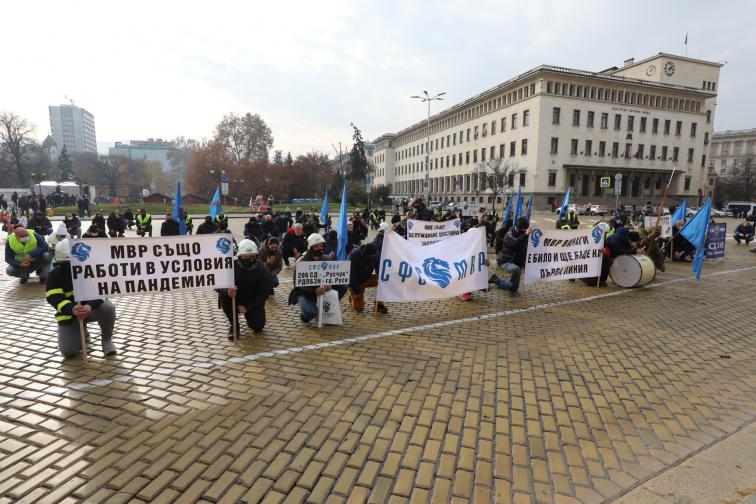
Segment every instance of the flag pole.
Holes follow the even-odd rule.
[[[668,194],[669,189],[671,185],[671,182],[675,172],[676,168],[674,165],[672,172],[670,176],[661,201],[659,210],[655,224],[654,228],[655,227],[659,226],[659,222],[663,211],[665,201]]]
[[[86,340],[86,336],[84,323],[83,319],[78,319],[82,349],[82,354],[84,361],[85,365],[88,365],[88,356],[87,354],[88,350]],[[77,302],[77,307],[81,307],[81,301]]]
[[[233,334],[234,344],[237,345],[238,335],[237,317],[236,306],[236,300],[235,295],[232,299],[232,318]]]

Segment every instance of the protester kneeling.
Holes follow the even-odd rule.
[[[291,291],[288,301],[289,304],[298,304],[300,308],[300,319],[307,323],[313,320],[318,316],[317,297],[323,295],[327,292],[333,289],[337,291],[339,300],[347,293],[347,286],[343,285],[331,286],[330,284],[318,287],[296,287]],[[297,262],[318,261],[328,261],[329,259],[324,255],[325,241],[323,237],[316,233],[311,233],[307,239],[307,245],[308,249]]]
[[[230,325],[228,332],[228,338],[234,340],[234,328],[239,335],[239,323],[237,317],[236,329],[233,324],[233,308],[232,298],[236,299],[236,312],[245,317],[248,327],[257,333],[262,331],[266,322],[265,301],[273,290],[271,274],[266,264],[258,260],[258,249],[253,240],[245,239],[240,242],[238,246],[237,259],[234,264],[234,288],[219,290],[219,306],[225,313]]]
[[[350,303],[356,312],[360,313],[363,312],[365,303],[364,296],[365,289],[369,287],[377,287],[378,283],[378,274],[374,273],[376,261],[376,248],[372,243],[363,245],[351,252],[348,258],[350,262],[350,282],[349,287]],[[380,313],[389,313],[383,302],[377,302],[376,311]]]
[[[83,301],[79,304],[74,304],[74,297],[72,276],[70,262],[70,251],[69,242],[66,238],[55,246],[55,258],[56,266],[48,275],[46,287],[46,301],[56,309],[56,319],[58,323],[58,344],[59,350],[64,357],[73,357],[82,351],[80,326],[75,319],[83,321],[85,337],[89,343],[89,334],[86,328],[88,322],[97,322],[101,329],[102,350],[105,356],[116,355],[117,351],[112,339],[116,316],[115,306],[108,300],[95,300]]]
[[[48,245],[42,235],[36,232],[28,230],[21,226],[17,226],[13,233],[9,233],[5,248],[5,259],[7,264],[6,275],[19,278],[22,284],[27,282],[30,275],[34,272],[38,274],[40,283],[44,283],[48,275],[51,260],[48,251]]]
[[[519,288],[520,278],[525,265],[527,246],[527,240],[530,233],[529,222],[526,217],[520,217],[516,224],[511,227],[502,240],[502,248],[497,253],[497,261],[499,265],[505,272],[510,274],[510,280],[501,279],[495,274],[490,277],[488,281],[489,284],[494,284],[501,288],[509,291],[513,294],[517,293]]]

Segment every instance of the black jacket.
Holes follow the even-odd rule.
[[[125,219],[120,216],[116,216],[115,213],[111,213],[107,220],[107,224],[108,230],[112,233],[125,233]]]
[[[631,243],[629,237],[629,230],[623,227],[619,227],[608,238],[607,236],[605,245],[609,248],[611,257],[615,258],[621,255],[630,255],[635,254],[637,250]]]
[[[290,257],[294,255],[294,250],[297,250],[301,254],[307,250],[306,242],[306,238],[304,234],[300,236],[297,235],[291,227],[284,237],[281,246],[284,257]]]
[[[60,325],[72,324],[75,319],[72,311],[76,304],[74,301],[71,268],[69,262],[61,263],[49,272],[46,284],[46,299],[48,303],[56,309],[56,319]],[[93,300],[89,301],[83,301],[81,305],[89,305],[94,309],[98,308],[103,302],[103,300]]]
[[[277,235],[277,231],[278,229],[274,221],[270,221],[265,220],[260,224],[262,235],[265,238]]]
[[[234,264],[234,282],[237,289],[236,304],[245,306],[248,311],[252,312],[264,310],[266,300],[273,290],[272,279],[270,272],[266,265],[262,261],[256,260],[251,269],[243,268],[237,260]],[[219,292],[221,302],[228,302],[230,298],[226,289],[224,289]]]
[[[199,225],[197,230],[197,234],[212,234],[216,231],[217,227],[214,223],[210,223],[204,222],[203,223]]]
[[[64,218],[63,222],[66,226],[69,231],[81,227],[81,222],[79,218],[75,216],[71,219]]]
[[[522,231],[518,230],[516,226],[512,226],[503,238],[501,250],[497,252],[497,257],[499,265],[510,262],[515,264],[521,268],[524,268],[527,248],[527,240],[528,236]]]
[[[362,248],[357,248],[349,254],[348,259],[350,262],[350,274],[349,287],[354,289],[358,287],[368,279],[371,277],[375,269],[375,262],[373,257],[369,257],[364,254]]]
[[[255,242],[259,243],[261,239],[262,233],[261,227],[259,222],[253,221],[248,221],[244,227],[244,235],[246,238],[253,239]]]
[[[420,208],[414,211],[413,219],[417,220],[428,221],[433,221],[434,219],[433,212],[430,210],[423,204]]]
[[[27,229],[31,229],[40,234],[44,236],[51,234],[53,230],[52,225],[49,219],[46,216],[42,216],[39,220],[36,216],[32,216],[27,223]]]
[[[161,236],[176,236],[180,234],[180,227],[178,221],[174,220],[167,220],[162,223],[161,228]]]

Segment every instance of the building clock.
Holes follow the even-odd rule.
[[[664,66],[664,71],[666,75],[666,76],[670,77],[674,74],[676,67],[675,69],[675,64],[671,61],[667,61]]]
[[[657,70],[655,65],[652,64],[648,66],[646,71],[646,75],[650,77],[655,75]]]

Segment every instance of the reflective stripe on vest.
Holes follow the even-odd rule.
[[[143,215],[139,214],[137,216],[137,221],[139,225],[143,225],[151,219],[151,214],[147,214]]]
[[[12,251],[14,252],[16,261],[22,261],[24,257],[37,248],[37,240],[34,232],[29,232],[29,241],[26,243],[21,243],[14,233],[9,235],[8,236],[8,243]]]
[[[72,304],[73,302],[74,291],[65,291],[61,288],[57,288],[46,291],[45,296],[48,297],[57,294],[61,294],[70,299],[66,299],[60,302],[56,307],[56,314],[55,318],[57,322],[71,320],[73,317],[70,315],[66,315],[61,313],[61,308],[68,304]]]

